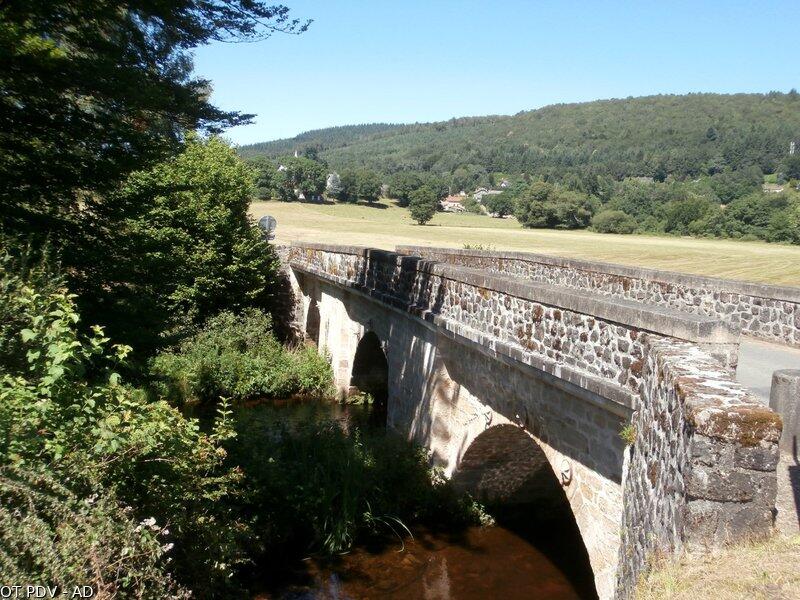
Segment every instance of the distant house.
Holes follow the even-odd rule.
[[[443,211],[448,212],[465,212],[466,210],[463,203],[466,196],[458,195],[450,195],[441,201],[441,206]]]
[[[762,186],[763,193],[780,193],[784,191],[784,186],[780,184],[766,183]]]
[[[501,188],[507,188],[510,184],[510,182],[506,179],[502,179],[498,186]]]
[[[502,193],[502,190],[492,190],[485,188],[478,188],[472,193],[473,197],[477,202],[482,203],[485,196],[490,195],[494,195]]]

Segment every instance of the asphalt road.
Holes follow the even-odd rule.
[[[742,385],[750,389],[754,394],[762,399],[765,404],[769,403],[772,374],[775,370],[784,369],[800,369],[800,349],[742,337],[740,342],[739,357],[736,378]]]

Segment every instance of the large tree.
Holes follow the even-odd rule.
[[[430,186],[424,186],[413,191],[410,195],[409,211],[412,219],[420,225],[424,225],[434,217],[439,207],[439,203],[440,197],[437,189]]]
[[[524,227],[569,229],[584,228],[588,226],[595,211],[596,207],[589,197],[580,193],[564,189],[542,181],[536,181],[517,198],[515,206],[515,215]]]
[[[83,259],[86,267],[71,274],[72,289],[78,293],[82,311],[106,326],[114,339],[133,345],[144,356],[169,340],[170,334],[181,334],[185,326],[200,323],[222,310],[240,310],[247,307],[273,308],[277,285],[277,257],[248,218],[247,212],[253,193],[253,170],[241,160],[229,146],[216,137],[206,141],[190,139],[182,153],[149,169],[131,174],[113,195],[113,202],[101,205],[98,217],[104,223],[115,218],[105,212],[121,211],[127,218],[115,220],[115,229],[91,228]]]
[[[0,160],[0,227],[7,232],[55,234],[57,240],[74,233],[82,217],[130,172],[148,167],[176,151],[188,130],[200,129],[212,132],[249,121],[250,116],[218,109],[209,102],[210,82],[192,75],[191,49],[214,40],[234,41],[262,39],[276,32],[299,33],[309,24],[290,18],[286,6],[270,6],[259,0],[53,0],[43,1],[11,0],[0,3]]]

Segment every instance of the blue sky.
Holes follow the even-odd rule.
[[[303,131],[335,125],[375,122],[421,122],[488,114],[511,114],[555,103],[666,93],[709,92],[762,92],[800,88],[800,0],[713,0],[563,1],[347,0],[341,1],[283,0],[297,17],[315,19],[308,32],[299,36],[278,35],[256,44],[215,44],[198,49],[195,62],[196,72],[214,82],[213,102],[223,108],[258,114],[255,124],[230,130],[225,136],[239,144],[289,137]]]

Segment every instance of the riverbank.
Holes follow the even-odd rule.
[[[788,600],[800,597],[800,536],[791,537],[776,536],[766,541],[727,548],[707,555],[687,554],[675,560],[666,563],[643,579],[637,588],[636,600],[742,600]]]
[[[256,219],[269,213],[277,219],[276,243],[287,243],[294,241],[329,242],[340,239],[344,243],[390,249],[401,244],[418,244],[457,247],[480,245],[497,249],[537,252],[575,258],[580,258],[764,283],[800,286],[800,247],[767,243],[657,236],[600,234],[587,231],[568,231],[523,229],[515,219],[500,219],[465,213],[438,213],[428,225],[420,226],[413,223],[407,209],[398,207],[394,201],[382,200],[374,205],[326,204],[291,202],[252,202],[249,213]]]

